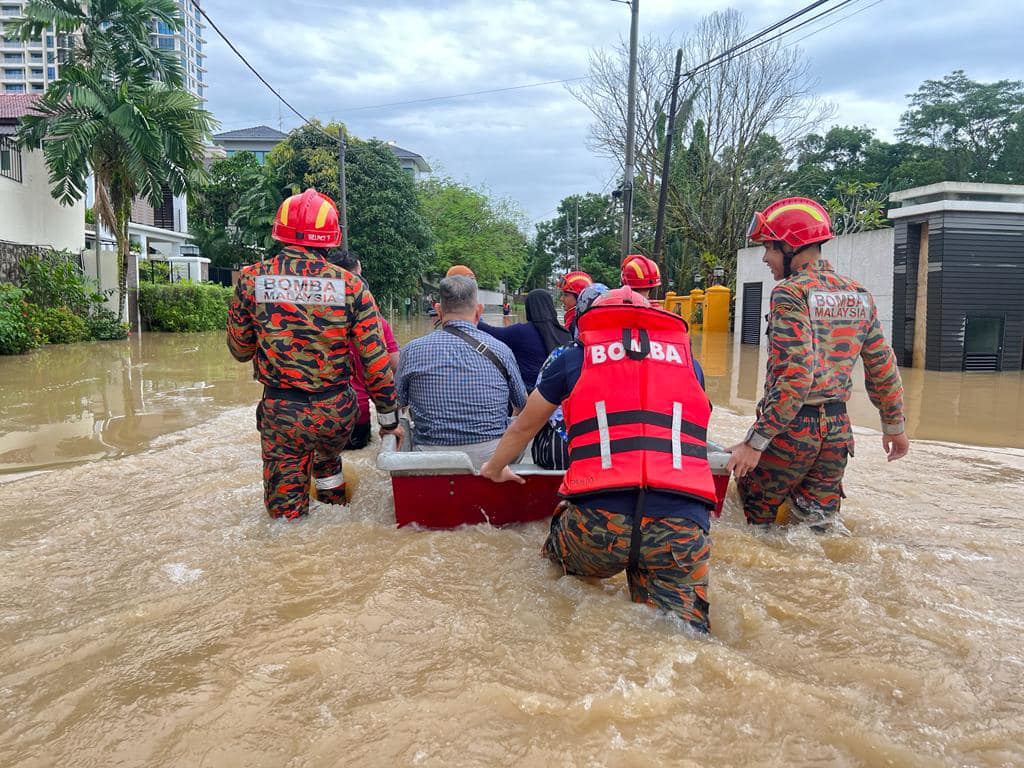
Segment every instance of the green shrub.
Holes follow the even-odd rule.
[[[28,325],[28,309],[25,299],[26,292],[15,286],[4,282],[0,287],[0,354],[8,355],[13,354],[21,354],[38,345]]]
[[[22,277],[22,288],[27,291],[27,300],[45,309],[65,307],[83,318],[88,316],[93,306],[103,302],[105,298],[93,281],[79,273],[69,254],[62,252],[56,252],[42,255],[23,257],[20,261]]]
[[[45,310],[37,305],[25,302],[25,318],[26,328],[33,341],[33,346],[40,346],[49,343],[44,329],[45,321]]]
[[[115,313],[105,307],[94,307],[93,311],[86,320],[87,325],[91,338],[98,340],[120,340],[128,337],[128,328],[127,324],[119,322]]]
[[[233,294],[233,289],[218,285],[205,283],[186,282],[163,284],[141,283],[139,291],[139,312],[151,331],[191,332],[226,329],[228,304]]]
[[[79,316],[66,307],[57,307],[42,309],[42,330],[49,343],[56,344],[74,343],[89,340],[91,336],[85,319]]]

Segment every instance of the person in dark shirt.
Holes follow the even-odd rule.
[[[476,327],[502,342],[512,350],[528,392],[533,390],[542,365],[553,350],[572,341],[572,337],[558,322],[553,300],[549,292],[543,289],[535,289],[528,294],[526,301],[526,314],[527,322],[501,327],[494,326],[481,321]]]

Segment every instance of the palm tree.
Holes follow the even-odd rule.
[[[124,317],[129,246],[128,226],[133,198],[142,197],[159,207],[165,187],[180,195],[202,180],[203,144],[216,125],[211,115],[201,107],[198,99],[182,89],[182,69],[175,54],[152,47],[149,37],[155,19],[177,30],[182,24],[173,0],[30,0],[17,27],[22,39],[37,37],[52,25],[58,34],[73,35],[74,43],[69,62],[61,65],[60,76],[34,106],[35,114],[23,118],[17,138],[24,147],[42,149],[49,171],[52,196],[67,205],[83,197],[90,172],[96,183],[95,215],[115,236],[119,257],[119,320]]]

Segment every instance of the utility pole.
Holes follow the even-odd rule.
[[[579,201],[577,197],[575,208],[575,236],[574,240],[575,262],[575,269],[579,271]]]
[[[623,259],[632,249],[632,222],[634,175],[634,154],[636,107],[637,53],[639,0],[630,0],[631,13],[630,48],[628,94],[626,146],[625,151],[625,170],[622,194],[623,206],[622,241],[621,247]]]
[[[345,164],[346,154],[346,149],[345,126],[339,126],[338,145],[339,185],[340,196],[339,205],[340,223],[342,234],[342,247],[347,250],[350,246],[347,216],[346,166]]]
[[[663,158],[663,164],[656,221],[656,228],[654,252],[654,259],[660,266],[664,267],[664,222],[667,198],[672,145],[673,146],[678,92],[682,57],[682,49],[677,49],[675,64],[675,70],[670,100],[670,106]]]

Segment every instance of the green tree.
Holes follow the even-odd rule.
[[[418,290],[418,279],[431,260],[431,233],[420,211],[414,181],[400,166],[393,153],[384,143],[375,140],[365,141],[349,136],[346,157],[346,177],[349,231],[346,235],[347,243],[361,255],[364,273],[376,297],[400,297]],[[338,124],[321,125],[314,121],[314,125],[305,125],[292,131],[288,139],[274,148],[267,159],[267,170],[276,187],[280,200],[300,189],[313,187],[335,200],[339,199],[337,144]],[[245,216],[255,215],[255,211],[247,205],[242,212]],[[276,206],[265,208],[268,216],[273,217]],[[257,194],[265,197],[270,190],[262,189]]]
[[[926,80],[915,93],[909,95],[909,108],[902,116],[898,133],[903,139],[944,151],[946,179],[956,181],[1007,182],[1020,159],[1006,157],[1006,151],[1019,152],[1019,144],[1013,137],[1019,134],[1024,111],[1024,82],[1007,80],[985,83],[972,80],[961,70],[957,70],[939,80]]]
[[[588,193],[583,195],[573,195],[563,199],[558,206],[558,216],[538,224],[528,274],[528,284],[539,288],[549,281],[553,272],[557,275],[576,269],[586,271],[596,281],[617,287],[620,277],[620,221],[611,196]]]
[[[235,267],[253,262],[263,256],[258,248],[263,246],[264,232],[259,228],[253,231],[238,227],[233,220],[247,194],[264,187],[266,175],[252,152],[240,152],[231,157],[214,162],[210,169],[208,183],[192,191],[189,198],[189,222],[190,228],[203,255],[209,258],[215,266]]]
[[[430,268],[435,274],[443,274],[452,264],[464,264],[473,270],[481,286],[495,289],[503,279],[509,287],[518,287],[523,279],[522,270],[528,254],[528,242],[519,227],[523,217],[514,204],[506,200],[494,200],[484,193],[456,182],[449,178],[423,180],[418,186],[418,194],[424,217],[433,234],[434,256]]]
[[[84,196],[90,172],[96,179],[95,215],[114,234],[119,254],[119,320],[124,316],[128,251],[128,225],[133,198],[146,198],[155,206],[161,203],[165,186],[177,195],[187,191],[202,177],[202,146],[215,124],[210,114],[201,108],[199,100],[181,88],[182,72],[177,58],[151,46],[149,37],[154,18],[178,30],[182,25],[174,0],[32,0],[25,8],[26,17],[15,26],[22,39],[37,37],[51,26],[57,34],[71,34],[75,42],[69,62],[61,66],[59,77],[35,105],[36,114],[23,118],[18,135],[19,143],[31,149],[42,149],[49,171],[52,195],[62,203],[70,204]]]

